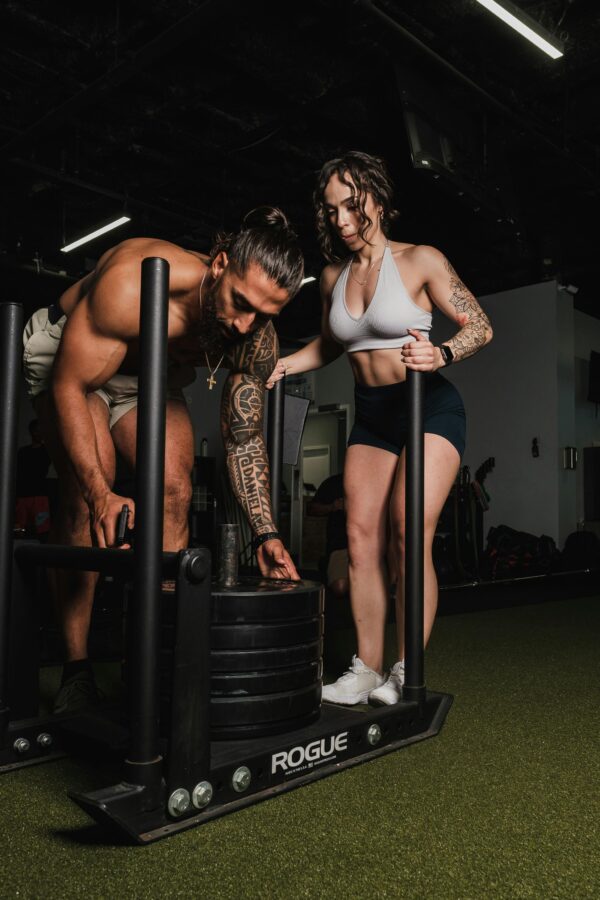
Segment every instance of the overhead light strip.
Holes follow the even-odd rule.
[[[307,276],[302,280],[301,285],[302,286],[308,283],[315,281],[317,279],[313,276]]]
[[[527,25],[520,19],[499,3],[494,0],[477,0],[477,2],[499,18],[547,54],[553,59],[557,59],[563,56],[563,52],[553,45],[532,28]]]
[[[130,221],[131,221],[130,217],[123,216],[118,219],[108,224],[61,248],[61,252],[69,252],[74,249]]]

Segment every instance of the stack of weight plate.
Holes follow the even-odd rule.
[[[211,692],[210,713],[211,735],[215,740],[252,738],[281,733],[303,727],[316,720],[320,711],[322,669],[323,587],[315,582],[283,582],[242,575],[234,587],[225,587],[213,582],[211,604]],[[172,642],[174,633],[175,599],[173,594],[165,596],[161,661],[161,719],[163,734],[170,720]]]
[[[211,610],[211,732],[214,739],[248,738],[280,733],[303,727],[319,717],[322,667],[323,588],[314,582],[280,582],[242,576],[234,587],[213,586]]]

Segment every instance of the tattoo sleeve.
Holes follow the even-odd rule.
[[[221,424],[230,481],[236,498],[242,507],[255,534],[259,534],[277,530],[272,515],[271,505],[269,464],[263,434],[265,388],[264,383],[274,367],[278,353],[277,338],[273,327],[270,322],[235,347],[227,360],[231,371],[224,388],[221,409]]]
[[[467,321],[452,339],[445,342],[451,349],[455,360],[460,360],[471,356],[484,346],[491,336],[492,331],[489,319],[473,295],[460,279],[450,262],[446,258],[445,267],[450,276],[450,283],[451,295],[449,301],[460,317],[467,317]]]

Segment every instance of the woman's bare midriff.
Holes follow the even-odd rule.
[[[368,386],[381,386],[405,381],[407,369],[401,360],[401,348],[388,349],[364,350],[347,354],[356,382]]]

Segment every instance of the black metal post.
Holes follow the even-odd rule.
[[[8,724],[9,713],[7,699],[9,624],[9,614],[11,598],[11,574],[12,568],[17,435],[19,397],[20,355],[23,329],[23,307],[16,303],[2,303],[0,307],[0,511],[0,746]]]
[[[273,519],[278,528],[280,524],[280,510],[283,458],[284,416],[285,378],[281,378],[272,389],[269,394],[267,438],[267,446],[270,469],[271,500]]]
[[[422,372],[409,370],[407,374],[409,405],[409,426],[406,449],[406,477],[405,500],[406,508],[405,563],[405,682],[403,690],[404,700],[422,702],[425,697],[424,668],[424,456],[423,421],[424,377]]]
[[[195,785],[210,777],[210,678],[211,656],[210,652],[211,632],[211,554],[205,547],[182,550],[179,555],[180,562],[177,580],[175,636],[173,651],[173,662],[171,696],[171,721],[167,767],[167,793],[170,797],[176,789],[187,789],[192,797]]]
[[[134,549],[134,582],[133,601],[130,619],[130,745],[126,768],[126,781],[146,786],[149,790],[146,802],[149,807],[158,801],[162,772],[162,760],[159,753],[159,658],[165,451],[169,281],[169,263],[164,259],[152,257],[142,261],[140,321],[140,357],[136,471],[136,515]]]

